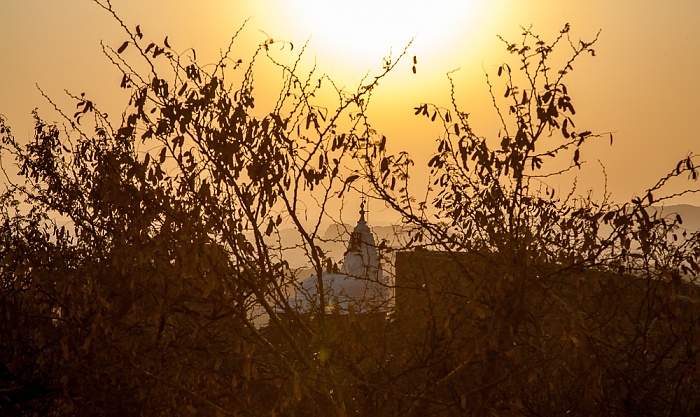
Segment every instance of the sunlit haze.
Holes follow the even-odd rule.
[[[453,40],[468,37],[477,34],[479,18],[487,7],[485,3],[472,1],[440,0],[429,2],[413,0],[371,0],[349,1],[291,0],[283,3],[284,15],[289,19],[287,25],[301,36],[309,36],[319,54],[333,58],[343,66],[350,66],[360,71],[365,70],[392,52],[397,56],[414,37],[419,44],[430,45],[431,54],[433,58],[446,54],[454,44]]]
[[[700,112],[700,85],[695,81],[700,63],[700,26],[695,21],[700,14],[700,2],[609,1],[569,2],[497,0],[493,1],[438,1],[359,0],[355,1],[265,0],[241,2],[230,0],[137,2],[112,0],[113,6],[130,28],[140,24],[147,38],[161,40],[167,35],[176,51],[196,48],[201,63],[216,61],[232,35],[248,20],[233,55],[247,60],[253,47],[268,37],[294,42],[295,50],[279,56],[291,61],[308,41],[302,61],[305,69],[316,65],[317,74],[327,74],[342,87],[354,90],[365,76],[381,72],[383,57],[397,58],[411,39],[415,39],[401,62],[373,95],[370,110],[372,126],[389,137],[392,150],[409,150],[417,159],[430,157],[439,127],[413,115],[413,108],[425,101],[449,107],[449,83],[445,73],[454,70],[457,103],[468,113],[480,135],[493,137],[499,133],[484,77],[510,58],[497,34],[514,42],[520,40],[523,25],[551,41],[568,21],[572,26],[572,40],[590,40],[600,31],[595,57],[585,57],[576,65],[567,85],[576,105],[578,124],[596,132],[613,132],[616,145],[603,142],[584,146],[582,157],[591,162],[578,178],[582,194],[591,188],[599,197],[606,182],[598,160],[606,167],[608,191],[617,199],[628,199],[643,192],[687,154],[700,151],[700,139],[695,123]],[[101,53],[100,40],[116,48],[126,38],[118,24],[90,0],[73,1],[31,0],[0,3],[0,109],[19,140],[26,141],[32,134],[31,110],[36,107],[47,120],[60,120],[36,89],[37,84],[61,105],[70,105],[62,91],[85,92],[110,113],[119,114],[127,104],[118,86],[121,76]],[[258,93],[278,84],[266,81],[280,76],[278,72],[257,73]],[[695,197],[684,202],[700,204]],[[413,73],[413,56],[418,61]]]

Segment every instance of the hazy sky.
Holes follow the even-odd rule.
[[[602,0],[589,1],[519,0],[450,1],[346,0],[236,0],[112,0],[114,6],[129,27],[140,24],[148,39],[162,40],[168,34],[171,46],[180,51],[194,46],[201,61],[212,61],[247,17],[251,18],[241,40],[241,57],[245,58],[243,45],[253,45],[269,36],[302,44],[311,36],[308,57],[317,61],[318,68],[345,86],[354,87],[367,71],[376,71],[393,45],[394,56],[414,34],[417,38],[408,55],[419,58],[418,73],[413,76],[408,59],[381,86],[373,105],[374,127],[395,141],[393,146],[424,155],[438,133],[436,127],[413,116],[413,107],[424,101],[448,106],[448,84],[445,73],[459,67],[456,77],[458,98],[463,110],[470,113],[481,135],[495,136],[483,72],[493,72],[507,57],[497,33],[513,41],[519,40],[520,26],[530,26],[549,40],[569,21],[574,39],[590,39],[601,30],[595,57],[582,60],[567,83],[577,109],[578,125],[597,132],[615,132],[615,145],[590,145],[582,153],[594,165],[579,182],[599,193],[604,183],[596,159],[604,163],[613,197],[623,200],[643,191],[691,151],[700,152],[700,83],[696,82],[700,69],[700,1]],[[37,106],[46,119],[58,120],[34,86],[38,83],[46,93],[64,103],[63,88],[76,93],[85,92],[110,111],[120,112],[127,103],[114,99],[121,76],[100,53],[100,40],[117,48],[125,38],[116,22],[89,0],[0,0],[0,114],[5,115],[19,140],[31,137],[31,110]],[[683,201],[700,204],[700,197]]]

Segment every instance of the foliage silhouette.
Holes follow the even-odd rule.
[[[497,86],[486,76],[493,103],[502,123],[497,139],[480,138],[472,129],[468,117],[453,100],[451,110],[423,103],[415,108],[415,114],[443,124],[444,133],[437,143],[437,152],[430,161],[432,186],[425,201],[416,201],[408,191],[409,167],[413,164],[408,155],[388,155],[378,146],[367,154],[364,174],[372,184],[375,197],[392,206],[412,228],[414,244],[439,251],[431,256],[417,253],[397,266],[397,302],[402,291],[407,300],[423,300],[402,308],[415,317],[416,309],[429,318],[418,341],[432,340],[433,351],[445,350],[422,364],[436,373],[416,376],[426,409],[439,414],[446,408],[483,415],[637,415],[692,414],[698,410],[698,386],[693,382],[699,345],[694,337],[698,330],[697,285],[699,247],[697,233],[680,235],[680,216],[663,216],[655,205],[678,195],[664,193],[665,186],[674,177],[697,178],[694,158],[690,155],[642,196],[620,206],[609,202],[607,195],[600,201],[576,195],[575,189],[562,197],[548,184],[581,167],[585,143],[593,139],[613,137],[575,128],[573,102],[564,81],[578,59],[593,52],[595,41],[573,43],[567,25],[551,44],[525,28],[521,44],[503,43],[519,62],[519,72],[504,64],[497,70],[506,104],[501,104]],[[561,69],[553,68],[556,52],[565,54]],[[562,158],[570,163],[549,167]],[[693,187],[680,194],[697,192]],[[395,184],[405,184],[395,192]]]
[[[23,147],[0,118],[3,156],[13,156],[25,183],[11,184],[3,195],[0,258],[1,285],[0,410],[14,415],[448,415],[688,415],[697,412],[698,303],[695,284],[699,252],[697,234],[678,236],[680,218],[668,218],[650,209],[667,198],[663,188],[672,177],[697,174],[693,158],[689,156],[641,197],[621,206],[587,197],[559,196],[545,183],[581,166],[584,143],[601,136],[574,126],[575,109],[564,81],[578,59],[591,52],[595,41],[572,43],[567,25],[551,44],[525,28],[522,43],[505,45],[521,65],[519,72],[504,63],[496,73],[503,86],[487,81],[503,127],[496,141],[477,136],[453,98],[451,110],[420,103],[415,114],[441,124],[444,131],[429,165],[434,181],[424,202],[409,193],[410,154],[389,154],[386,137],[377,137],[366,115],[373,91],[399,60],[387,60],[382,71],[352,92],[337,89],[329,78],[301,72],[297,55],[288,66],[275,54],[293,45],[267,39],[247,62],[234,58],[235,36],[219,63],[201,67],[192,50],[180,55],[167,41],[150,43],[140,25],[133,30],[112,11],[111,3],[94,0],[122,26],[128,38],[117,50],[104,46],[105,54],[122,73],[121,86],[132,94],[118,128],[85,95],[74,95],[78,111],[65,117],[65,130],[35,115],[35,138]],[[396,210],[411,233],[409,251],[398,255],[396,291],[418,301],[398,306],[395,314],[325,315],[323,279],[318,279],[321,311],[301,315],[286,303],[296,280],[285,258],[288,249],[275,238],[283,227],[293,227],[310,266],[322,278],[327,263],[320,228],[331,199],[365,186],[368,195]],[[269,106],[256,101],[256,69],[262,60],[283,70],[280,95]],[[336,108],[321,107],[314,96],[330,90],[338,98]],[[555,52],[566,54],[560,71],[551,68]],[[567,165],[547,171],[549,161],[564,158]],[[499,102],[498,87],[504,87],[505,108]]]

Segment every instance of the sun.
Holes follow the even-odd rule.
[[[447,53],[454,40],[468,36],[476,30],[486,2],[463,0],[344,0],[288,0],[283,3],[283,24],[300,37],[310,38],[311,48],[321,56],[330,56],[339,65],[367,68],[390,54],[397,55],[413,40],[434,56]]]

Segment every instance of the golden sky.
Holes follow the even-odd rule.
[[[196,48],[200,61],[213,60],[246,18],[251,17],[240,45],[255,45],[269,36],[301,45],[309,39],[307,58],[341,85],[353,88],[366,73],[379,71],[382,57],[392,52],[395,57],[412,37],[416,38],[407,55],[418,57],[417,74],[413,75],[409,58],[381,85],[373,104],[374,127],[394,141],[395,149],[405,149],[417,155],[426,155],[439,131],[427,121],[413,117],[413,107],[424,101],[448,106],[448,71],[461,68],[455,75],[459,103],[484,137],[497,134],[486,88],[484,72],[493,72],[508,56],[496,34],[516,42],[522,24],[550,39],[569,21],[574,38],[590,39],[601,30],[595,58],[587,58],[577,65],[567,85],[577,107],[578,123],[595,132],[615,132],[615,145],[589,145],[582,155],[596,166],[599,158],[607,169],[609,189],[617,200],[639,194],[690,152],[700,152],[700,83],[696,82],[700,69],[700,1],[605,0],[577,1],[532,0],[435,0],[431,1],[393,0],[143,0],[111,0],[115,8],[130,27],[140,24],[147,37],[160,40],[167,35],[174,49]],[[127,102],[115,98],[121,76],[100,53],[100,39],[117,48],[125,38],[117,24],[89,0],[2,0],[0,6],[0,114],[5,115],[19,140],[31,137],[31,109],[38,107],[46,119],[57,120],[34,86],[38,84],[60,103],[63,89],[86,93],[109,112],[120,112]],[[579,179],[580,186],[599,192],[603,185],[601,169],[590,169]],[[700,205],[700,196],[682,201]]]

